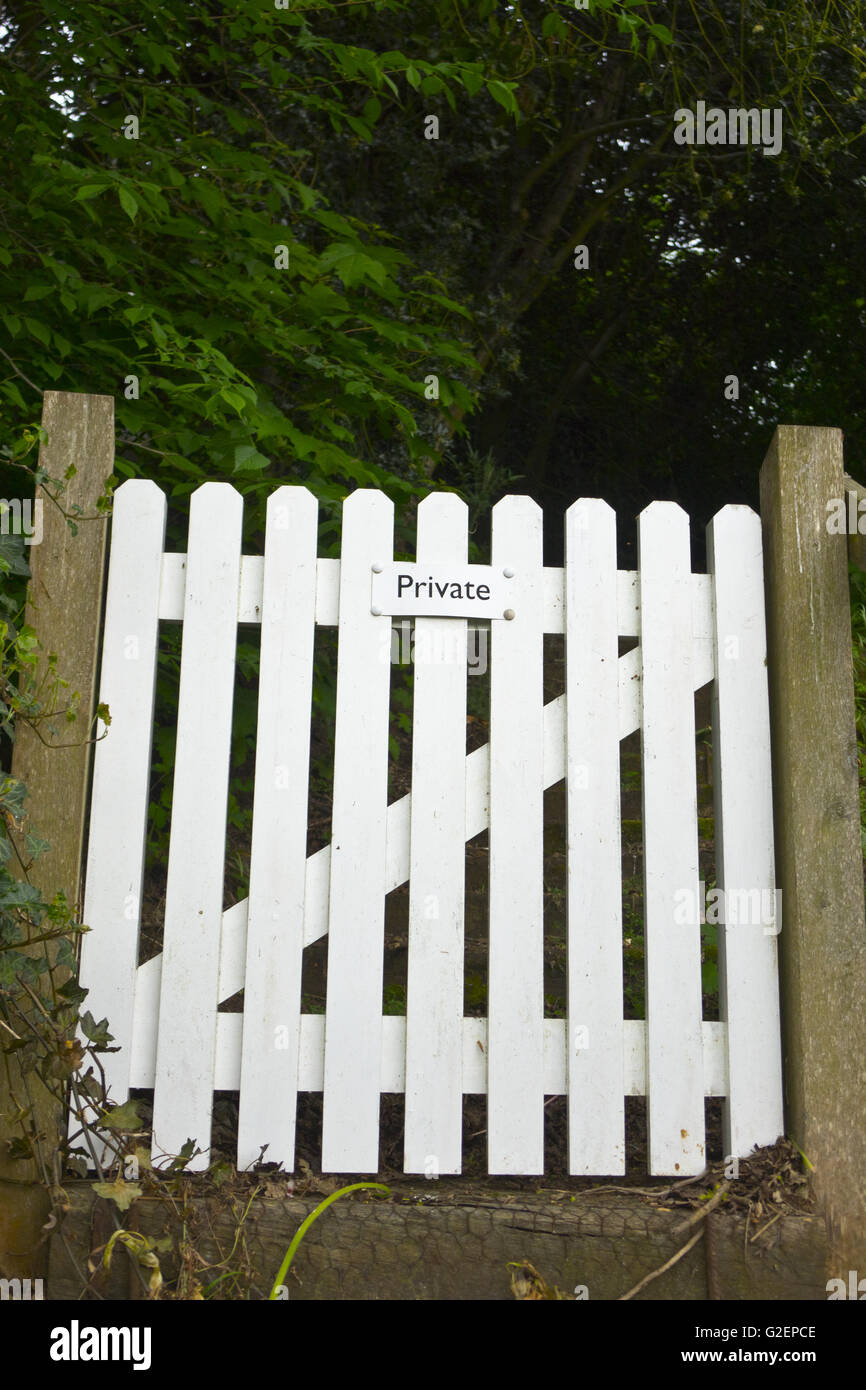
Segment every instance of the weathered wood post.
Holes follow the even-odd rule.
[[[34,864],[29,877],[47,899],[62,890],[80,909],[82,854],[91,753],[87,739],[95,705],[107,518],[80,520],[73,535],[65,516],[78,506],[83,517],[96,518],[96,504],[114,467],[114,406],[113,397],[49,391],[44,394],[42,423],[48,435],[39,452],[40,465],[52,479],[66,479],[56,506],[40,487],[35,498],[42,503],[42,539],[29,548],[30,580],[25,621],[35,628],[45,653],[57,653],[57,673],[69,682],[68,695],[80,695],[78,718],[55,739],[43,728],[41,738],[24,724],[17,729],[11,773],[28,787],[27,815],[52,848]],[[49,1210],[48,1195],[32,1164],[9,1160],[5,1141],[16,1135],[5,1066],[0,1066],[0,1276],[11,1278],[44,1277],[48,1248],[43,1229]],[[65,1121],[44,1091],[34,1087],[35,1121],[50,1152]]]
[[[845,496],[841,430],[826,428],[780,426],[776,431],[760,473],[760,490],[764,540],[777,882],[783,893],[780,950],[787,1131],[814,1166],[815,1187],[827,1222],[829,1253],[828,1276],[846,1279],[849,1268],[866,1277],[866,1163],[863,1156],[866,1119],[866,934],[846,537],[827,532],[828,502]]]

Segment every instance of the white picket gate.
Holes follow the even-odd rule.
[[[120,1050],[103,1059],[113,1099],[123,1101],[131,1088],[154,1088],[153,1155],[177,1153],[190,1136],[204,1150],[191,1167],[207,1166],[214,1090],[239,1092],[238,1166],[266,1157],[294,1168],[297,1092],[323,1091],[323,1171],[376,1173],[381,1092],[405,1092],[405,1172],[460,1172],[462,1096],[487,1093],[489,1173],[542,1174],[544,1098],[567,1095],[570,1173],[604,1175],[625,1172],[624,1097],[647,1095],[650,1173],[691,1175],[705,1166],[704,1097],[723,1095],[725,1152],[743,1157],[783,1129],[776,935],[765,919],[719,925],[720,1023],[702,1021],[694,691],[712,680],[717,881],[731,894],[774,891],[770,750],[760,518],[744,506],[725,507],[708,527],[709,575],[691,573],[688,518],[675,503],[654,503],[639,517],[639,570],[617,572],[614,512],[602,501],[580,500],[567,511],[565,569],[542,566],[542,512],[528,497],[506,497],[493,510],[491,574],[512,570],[513,619],[490,622],[490,744],[466,756],[466,618],[417,617],[416,642],[446,635],[462,660],[415,663],[412,793],[387,805],[390,617],[371,610],[371,570],[393,558],[393,504],[378,491],[358,490],[344,504],[341,560],[317,559],[317,503],[305,488],[281,487],[268,500],[265,557],[241,555],[242,499],[228,483],[206,483],[192,497],[187,555],[163,553],[166,499],[154,483],[129,480],[115,493],[100,697],[110,707],[111,729],[96,747],[87,867],[81,978],[94,1018],[106,1017]],[[159,622],[184,622],[163,953],[137,965]],[[261,658],[249,899],[223,911],[223,877],[237,623],[261,623]],[[642,728],[645,872],[646,1022],[623,1020],[619,740]],[[314,625],[339,627],[332,844],[306,858]],[[543,1017],[543,791],[565,777],[567,785],[567,1020]],[[489,1018],[463,1018],[464,842],[489,826]],[[465,568],[468,511],[454,494],[436,494],[418,508],[417,558],[426,566]],[[384,896],[410,880],[407,1016],[382,1016]],[[329,933],[326,1015],[301,1015],[302,950]],[[543,702],[543,633],[565,633],[566,694]],[[218,1013],[218,1005],[242,989],[244,1013]],[[619,636],[639,638],[636,649],[618,657]],[[683,893],[697,905],[682,923]]]

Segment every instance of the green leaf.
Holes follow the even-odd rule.
[[[129,218],[134,221],[136,216],[139,204],[137,200],[129,190],[123,185],[118,185],[118,195],[121,206]]]
[[[215,224],[221,217],[224,210],[223,202],[217,189],[200,179],[192,180],[191,187],[194,195],[202,205],[210,221]]]
[[[87,997],[88,991],[80,986],[74,978],[69,980],[61,987],[57,991],[65,1000],[74,1005],[78,1005]]]
[[[557,14],[548,14],[542,22],[542,36],[546,38],[551,37],[561,38],[567,36],[567,29],[561,17]]]
[[[119,1132],[131,1132],[140,1130],[144,1125],[138,1111],[138,1102],[134,1100],[128,1100],[124,1104],[114,1107],[111,1111],[105,1112],[99,1117],[99,1124],[101,1128]]]
[[[235,447],[235,454],[234,473],[259,471],[270,466],[270,460],[259,452],[252,446],[247,445]]]
[[[364,120],[370,124],[376,123],[382,111],[382,104],[378,97],[372,96],[365,104],[363,108],[363,114]]]
[[[219,397],[236,410],[239,415],[243,414],[246,407],[247,403],[244,397],[236,388],[226,387],[219,391]]]
[[[34,337],[46,347],[50,346],[50,330],[43,324],[28,317],[24,317],[24,324],[30,334]]]
[[[489,94],[510,114],[516,114],[518,110],[517,103],[513,92],[510,87],[497,80],[488,80],[486,84]]]
[[[482,72],[477,69],[465,68],[462,74],[462,79],[464,87],[471,97],[477,95],[484,85],[484,78]]]
[[[346,120],[351,129],[361,138],[367,141],[371,141],[372,135],[369,127],[365,122],[350,114],[346,114]]]
[[[79,187],[75,195],[75,201],[80,201],[92,199],[104,192],[110,185],[107,183],[95,184],[83,185]]]
[[[667,26],[657,23],[649,24],[649,32],[662,43],[668,45],[673,42],[673,34]]]

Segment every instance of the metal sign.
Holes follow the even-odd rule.
[[[417,563],[398,562],[372,565],[371,610],[373,615],[512,619],[515,615],[513,607],[514,570],[484,565],[429,566]]]

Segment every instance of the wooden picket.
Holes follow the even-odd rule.
[[[640,515],[638,532],[641,603],[642,768],[644,850],[649,1172],[693,1174],[706,1166],[701,1018],[702,1012],[700,934],[698,907],[699,879],[691,619],[691,573],[688,517],[675,503],[654,502]],[[686,921],[678,922],[676,911],[679,893],[691,895]]]
[[[390,665],[381,659],[383,647],[390,637],[390,619],[370,614],[370,580],[372,565],[390,560],[393,552],[393,504],[383,494],[359,489],[344,503],[341,570],[330,881],[329,940],[325,1041],[322,1164],[325,1171],[372,1172],[378,1169],[380,1073],[381,1054]]]
[[[98,923],[101,931],[83,936],[78,980],[98,1004],[97,1020],[109,1017],[117,1051],[105,1053],[102,1064],[112,1095],[127,1098],[134,1056],[133,1029],[149,792],[150,758],[158,648],[160,580],[166,516],[166,497],[151,481],[129,480],[118,488],[114,498],[111,557],[103,635],[100,700],[110,708],[110,736],[102,723],[95,749],[83,921]]]
[[[714,739],[714,786],[717,854],[716,878],[725,895],[725,912],[719,927],[720,1010],[727,1023],[728,1089],[723,1111],[723,1142],[728,1155],[744,1153],[752,1143],[773,1143],[782,1088],[779,1039],[777,934],[782,922],[776,916],[766,631],[760,518],[746,506],[725,506],[708,527],[708,566],[715,579],[715,679],[712,723]],[[758,920],[731,920],[730,902],[743,890],[760,898]]]
[[[267,1160],[293,1164],[298,1072],[307,826],[307,806],[316,592],[318,502],[306,489],[283,487],[269,497],[262,588],[260,662],[255,780],[244,981],[244,1019],[239,1111],[238,1164],[244,1167],[253,1163],[267,1143]],[[286,718],[289,710],[304,712],[304,718]]]
[[[569,1168],[572,1173],[625,1174],[622,921],[616,529],[615,514],[604,501],[581,500],[566,512],[566,739],[568,922],[568,1011],[567,1044],[569,1136]]]
[[[193,496],[191,502],[175,761],[162,960],[152,1144],[154,1158],[180,1153],[189,1138],[198,1141],[200,1152],[188,1165],[194,1169],[208,1166],[213,1093],[226,822],[241,549],[242,498],[226,483],[205,483]]]
[[[461,1172],[463,1096],[487,1095],[489,1172],[527,1174],[544,1172],[544,1097],[568,1098],[569,1172],[619,1175],[625,1171],[625,1096],[647,1095],[650,1172],[687,1176],[705,1166],[704,1097],[724,1096],[726,1151],[742,1156],[783,1129],[775,921],[746,924],[726,905],[719,929],[721,1023],[702,1020],[693,692],[712,681],[719,888],[765,903],[774,886],[761,523],[747,507],[724,508],[708,529],[710,575],[691,574],[688,518],[672,503],[653,503],[639,518],[639,570],[617,571],[615,516],[604,502],[583,499],[568,509],[564,569],[543,568],[541,510],[527,498],[508,497],[493,509],[491,574],[507,580],[508,614],[492,613],[490,744],[465,755],[467,618],[417,617],[411,793],[387,805],[391,619],[371,602],[372,575],[393,559],[393,506],[378,492],[358,490],[344,504],[341,560],[316,559],[317,502],[305,488],[279,488],[268,501],[265,556],[241,556],[241,497],[227,484],[207,484],[192,496],[188,555],[162,554],[165,500],[153,484],[127,483],[116,494],[101,689],[113,722],[96,755],[81,977],[95,1018],[107,1015],[122,1051],[107,1058],[113,1098],[122,1102],[132,1088],[154,1089],[153,1151],[157,1158],[197,1141],[196,1169],[208,1164],[214,1090],[239,1092],[238,1164],[246,1168],[260,1157],[294,1167],[297,1092],[323,1092],[322,1171],[372,1174],[378,1170],[380,1095],[405,1092],[404,1170],[429,1176]],[[176,763],[162,954],[136,967],[158,621],[184,622]],[[222,891],[237,623],[261,623],[261,658],[249,900],[223,909]],[[642,730],[647,1020],[623,1019],[619,741]],[[332,843],[307,858],[306,843],[314,626],[339,627]],[[567,1020],[544,1018],[543,791],[565,778],[567,813]],[[486,828],[490,835],[488,1019],[463,1018],[464,846]],[[426,568],[466,566],[468,512],[456,496],[437,493],[419,506],[417,556]],[[408,879],[410,887],[407,1016],[382,1014],[385,896]],[[329,935],[326,1015],[301,1014],[302,950]],[[543,634],[565,635],[566,694],[543,704]],[[218,1005],[242,989],[244,1013],[219,1013]],[[638,647],[619,658],[620,637],[637,637]]]
[[[544,1173],[543,1098],[543,687],[542,514],[528,497],[507,497],[493,508],[492,567],[514,569],[513,620],[498,622],[491,632],[490,733],[488,1055],[488,1166],[491,1173]]]
[[[404,1171],[434,1176],[461,1172],[463,1082],[463,949],[465,862],[466,763],[465,759],[467,624],[462,618],[417,618],[415,640],[410,859],[409,948],[407,986]],[[417,557],[427,564],[467,562],[468,508],[455,494],[433,494],[418,507]]]

